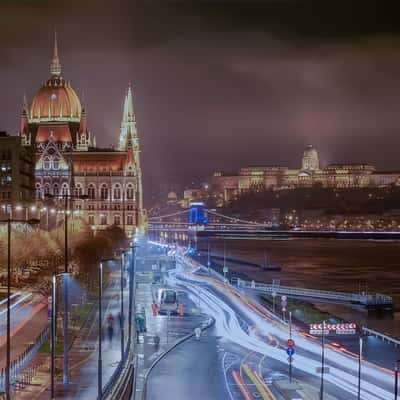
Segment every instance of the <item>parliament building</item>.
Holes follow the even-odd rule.
[[[22,146],[30,148],[35,155],[34,176],[34,184],[35,204],[43,210],[50,201],[55,205],[55,209],[70,213],[78,213],[95,231],[113,225],[119,226],[129,235],[146,223],[142,200],[142,185],[139,142],[134,111],[131,86],[125,94],[118,144],[113,148],[101,148],[96,145],[96,140],[89,128],[86,107],[78,96],[68,80],[64,79],[58,53],[57,38],[55,37],[53,55],[50,67],[50,77],[37,92],[29,105],[25,98],[20,119],[19,134]]]

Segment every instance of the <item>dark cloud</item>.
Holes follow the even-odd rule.
[[[118,2],[93,2],[2,1],[0,17],[1,36],[0,41],[0,128],[15,132],[24,91],[30,99],[48,75],[53,29],[57,27],[64,78],[70,79],[78,94],[84,92],[90,126],[101,144],[106,145],[117,142],[123,95],[128,83],[132,81],[141,142],[145,185],[148,194],[161,181],[177,178],[190,183],[191,177],[202,177],[218,169],[236,170],[243,164],[279,164],[298,166],[303,146],[311,142],[318,147],[324,162],[347,160],[368,160],[383,168],[400,168],[397,153],[399,146],[400,40],[395,23],[395,11],[389,2],[383,7],[371,2],[353,2],[349,5],[297,1],[239,2]]]

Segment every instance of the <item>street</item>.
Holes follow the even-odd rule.
[[[209,314],[216,319],[216,335],[221,338],[220,342],[225,356],[225,372],[227,380],[227,387],[231,386],[232,368],[241,371],[245,363],[262,375],[264,382],[272,386],[272,390],[279,396],[274,383],[287,377],[288,371],[287,355],[283,345],[288,337],[287,326],[283,325],[267,313],[263,315],[245,298],[237,293],[234,289],[223,284],[215,279],[193,274],[191,269],[181,264],[178,270],[169,273],[169,284],[183,286],[188,290],[193,300],[198,299],[200,292],[202,312]],[[357,381],[358,361],[354,358],[327,347],[325,351],[326,364],[329,368],[329,373],[324,374],[324,392],[336,399],[344,399],[349,400],[356,399],[357,391]],[[321,364],[321,347],[320,343],[302,336],[299,332],[293,331],[293,337],[296,343],[296,352],[293,365],[293,377],[300,382],[305,384],[307,389],[316,394],[319,390],[320,376],[317,371]],[[390,398],[393,382],[392,374],[370,363],[362,362],[362,373],[361,398],[368,400],[386,400]],[[230,365],[226,367],[227,357]]]

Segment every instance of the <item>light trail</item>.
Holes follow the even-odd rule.
[[[184,285],[193,299],[197,298],[199,283],[204,289],[206,281],[212,290],[202,290],[202,307],[206,313],[215,317],[217,334],[232,342],[236,343],[251,351],[257,352],[281,363],[286,367],[287,363],[287,355],[285,351],[266,342],[256,335],[249,335],[242,329],[237,315],[231,304],[251,321],[262,333],[272,335],[282,341],[287,340],[287,331],[281,326],[277,326],[274,321],[263,317],[250,308],[248,302],[244,302],[238,293],[232,294],[234,289],[223,286],[221,282],[215,283],[210,279],[206,279],[200,276],[194,276],[180,267],[180,271],[171,271],[169,280],[171,284]],[[323,379],[352,396],[357,397],[357,383],[358,361],[336,350],[326,347],[325,352],[326,366],[330,367],[330,372]],[[361,387],[361,399],[366,400],[386,400],[392,397],[391,388],[393,379],[392,375],[368,363],[363,363],[363,379]],[[320,344],[299,334],[300,333],[293,329],[293,338],[296,342],[297,353],[294,368],[316,377],[316,369],[320,367],[320,357],[321,349]],[[219,293],[228,299],[230,304],[219,297]]]

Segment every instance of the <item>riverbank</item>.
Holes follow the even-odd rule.
[[[400,313],[398,308],[400,304],[400,243],[392,242],[319,240],[304,240],[279,241],[227,240],[225,242],[227,256],[239,258],[257,264],[263,264],[266,252],[269,261],[282,265],[282,271],[268,271],[249,265],[227,264],[231,272],[244,279],[252,279],[256,281],[270,283],[274,280],[279,280],[282,285],[294,286],[314,289],[356,292],[362,291],[371,292],[382,292],[393,297],[397,308],[393,314],[377,313],[369,313],[335,304],[313,303],[318,310],[335,316],[345,321],[351,321],[387,333],[391,336],[400,337]],[[210,248],[213,253],[223,254],[224,245],[223,240],[210,239]],[[199,239],[198,248],[207,251],[207,240]]]

